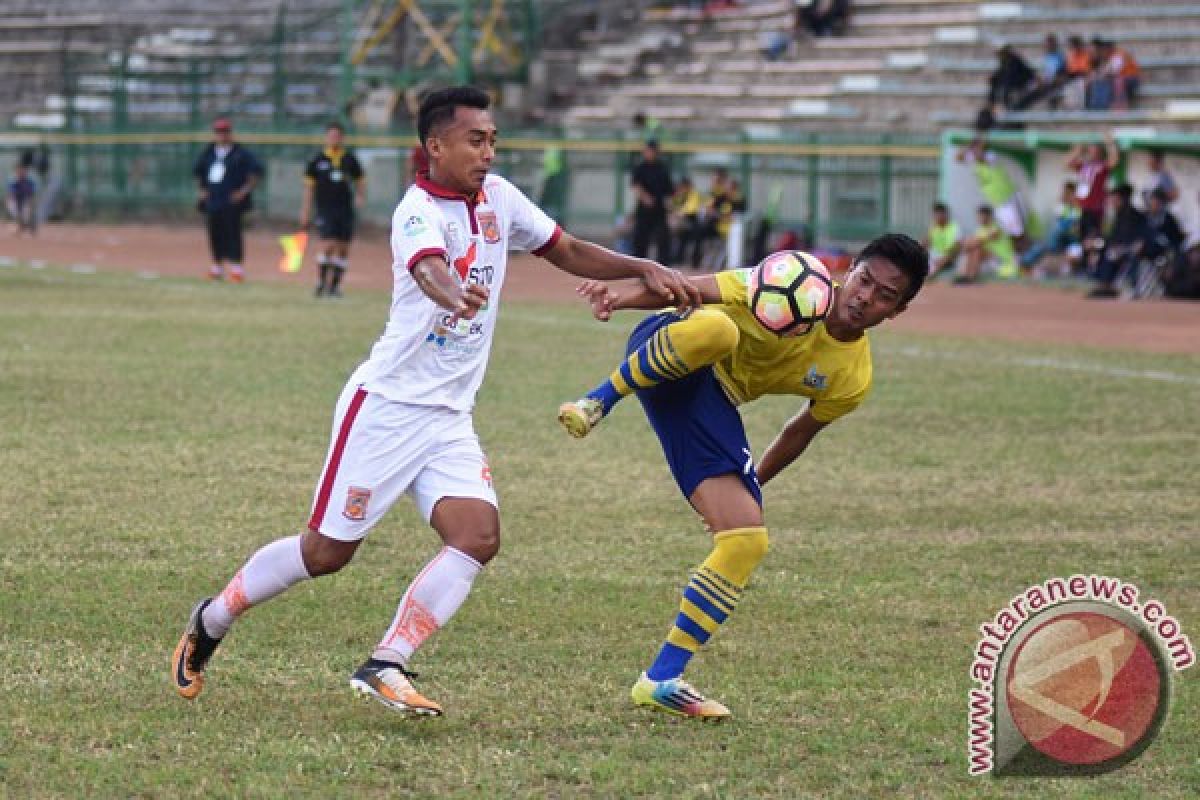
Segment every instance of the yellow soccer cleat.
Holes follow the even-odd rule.
[[[439,704],[421,695],[412,684],[412,680],[417,676],[398,664],[368,658],[355,672],[350,679],[351,687],[365,696],[370,697],[390,708],[405,714],[419,716],[439,716],[443,714],[443,709]]]
[[[687,682],[681,678],[659,681],[650,680],[643,672],[631,690],[631,697],[635,705],[645,707],[679,716],[709,720],[720,720],[731,716],[730,710],[718,701],[706,698],[697,691]]]
[[[576,438],[583,438],[604,418],[604,410],[603,405],[599,400],[589,397],[584,397],[577,401],[564,403],[559,407],[558,420],[570,435]]]

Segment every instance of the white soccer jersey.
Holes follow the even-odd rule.
[[[422,176],[409,188],[393,214],[391,237],[394,285],[390,315],[385,331],[350,381],[392,401],[469,411],[484,377],[493,338],[509,250],[524,250],[540,255],[555,245],[562,230],[518,189],[499,175],[489,175],[477,196],[471,200]],[[450,313],[440,308],[421,291],[410,272],[414,265],[427,255],[444,255],[464,283],[481,283],[490,289],[489,301],[472,320],[461,320],[451,328]]]

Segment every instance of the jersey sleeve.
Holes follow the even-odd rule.
[[[527,251],[539,256],[551,249],[561,236],[562,230],[549,216],[530,200],[526,196],[520,189],[505,181],[502,185],[505,192],[511,223],[509,242],[513,249]]]
[[[813,418],[820,422],[827,424],[857,409],[865,399],[870,389],[870,383],[852,388],[845,394],[833,395],[815,399],[812,404],[811,411]]]
[[[747,268],[719,271],[715,276],[723,305],[749,307],[748,292],[748,285],[751,269]]]
[[[440,255],[445,258],[448,252],[442,216],[436,207],[423,195],[415,195],[411,192],[398,206],[393,215],[391,238],[394,267],[410,270],[424,257]]]

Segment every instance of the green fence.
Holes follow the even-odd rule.
[[[689,174],[704,193],[716,168],[723,167],[741,182],[752,219],[777,206],[776,229],[806,225],[821,241],[860,242],[885,229],[918,233],[926,228],[929,208],[938,193],[938,146],[934,139],[842,138],[822,134],[788,138],[699,141],[667,136],[663,148],[675,176]],[[0,161],[7,171],[22,151],[45,144],[52,163],[49,182],[57,187],[59,215],[73,220],[166,218],[192,213],[196,193],[190,167],[209,134],[192,131],[139,132],[135,133],[40,134],[18,133],[0,134]],[[604,237],[630,205],[628,170],[640,147],[636,140],[562,138],[549,131],[503,135],[495,169],[550,209],[569,229],[591,236]],[[298,212],[304,164],[321,142],[321,133],[239,131],[239,140],[254,150],[267,169],[266,181],[256,194],[257,215],[267,220],[291,221]],[[414,140],[411,135],[350,137],[367,169],[369,203],[363,214],[367,222],[385,226],[404,188],[405,160]],[[561,153],[564,178],[544,197],[543,156],[549,147]]]

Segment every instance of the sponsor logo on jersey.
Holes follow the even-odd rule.
[[[365,519],[371,493],[370,489],[360,487],[350,486],[347,492],[347,497],[343,513],[346,518],[355,521],[361,521]]]
[[[415,237],[427,231],[427,225],[421,216],[410,216],[403,226],[403,232],[406,237]]]
[[[477,214],[477,220],[484,238],[485,242],[492,244],[498,243],[501,239],[499,226],[495,212],[489,211],[479,211]]]
[[[803,380],[804,385],[815,390],[825,390],[827,387],[828,376],[819,373],[815,365],[810,367]]]

